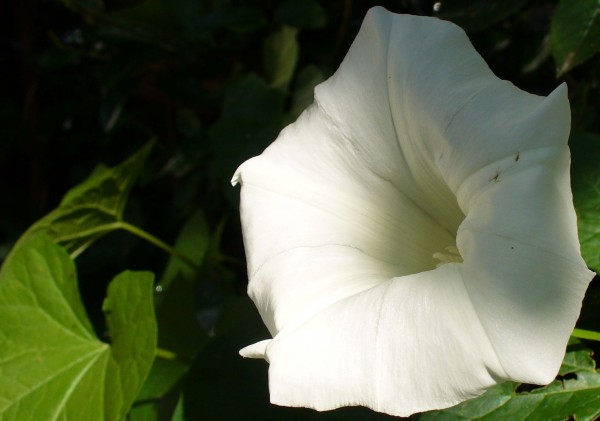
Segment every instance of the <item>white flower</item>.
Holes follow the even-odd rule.
[[[263,154],[242,164],[232,180],[241,184],[241,214],[250,281],[248,290],[273,338],[242,349],[241,355],[268,360],[271,401],[277,405],[311,407],[321,411],[356,404],[398,416],[450,406],[484,392],[489,387],[506,380],[546,385],[556,376],[592,273],[586,267],[580,255],[569,177],[570,156],[567,144],[571,116],[564,84],[546,98],[529,94],[494,76],[461,29],[450,23],[432,18],[396,15],[376,7],[369,12],[357,38],[336,74],[315,90],[315,102]]]

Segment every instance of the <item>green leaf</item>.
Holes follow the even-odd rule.
[[[578,219],[578,229],[582,255],[588,266],[597,272],[600,272],[600,165],[600,136],[595,134],[573,133],[570,139],[570,145],[572,157],[571,180],[575,207]]]
[[[181,277],[178,277],[165,294],[159,293],[159,297],[157,300],[157,318],[160,332],[159,339],[159,347],[172,351],[185,360],[189,360],[193,359],[198,351],[207,339],[207,335],[200,327],[198,322],[194,297],[195,290],[192,282]]]
[[[183,399],[180,397],[171,421],[185,421],[183,406]]]
[[[283,26],[265,39],[263,47],[263,62],[266,73],[271,86],[277,89],[286,90],[293,76],[299,55],[299,45],[297,40],[298,30],[290,26]]]
[[[557,77],[561,76],[593,56],[600,50],[600,2],[596,0],[560,0],[556,8],[552,21],[550,34],[552,51],[557,67]]]
[[[230,181],[237,167],[246,160],[261,153],[276,137],[282,127],[284,101],[284,97],[282,93],[268,86],[266,82],[254,74],[250,74],[229,87],[226,92],[222,118],[213,125],[210,132],[212,152],[214,159],[214,168],[217,177],[223,181],[223,190],[234,205],[239,199],[239,191],[230,187]]]
[[[130,416],[133,420],[158,419],[160,411],[165,412],[166,408],[161,399],[174,388],[188,370],[190,363],[208,340],[207,334],[200,328],[197,319],[193,282],[197,274],[195,269],[175,256],[171,256],[157,290],[156,303],[156,312],[159,335],[158,342],[160,348],[174,352],[178,358],[172,360],[161,358],[156,359],[144,384],[137,398],[138,401],[147,402],[133,409]],[[187,256],[199,267],[206,254],[210,241],[209,229],[203,212],[198,211],[185,223],[175,243],[175,249]]]
[[[596,369],[589,349],[583,349],[579,346],[567,352],[559,373],[561,376],[570,375],[561,379],[557,379],[547,386],[536,388],[528,392],[518,392],[518,383],[507,382],[491,388],[482,396],[462,403],[449,409],[424,413],[418,418],[422,421],[468,420],[537,420],[560,421],[574,417],[577,421],[591,421],[600,416],[600,373]]]
[[[290,25],[298,28],[313,29],[323,28],[327,22],[327,13],[321,4],[315,0],[286,0],[277,7],[274,13],[274,19],[276,23],[283,25]]]
[[[173,387],[189,369],[189,364],[176,360],[168,360],[158,357],[154,361],[150,372],[139,394],[136,399],[139,401],[154,400],[162,398],[165,394],[169,392]]]
[[[164,295],[159,294],[157,301],[157,319],[159,335],[158,339],[159,347],[174,352],[178,358],[172,359],[156,358],[148,376],[136,399],[140,401],[156,401],[147,404],[151,406],[163,406],[160,401],[181,379],[188,372],[191,362],[208,341],[208,336],[200,327],[198,323],[192,282],[181,277],[178,277]]]
[[[199,267],[202,264],[210,243],[210,233],[206,219],[202,211],[196,211],[183,226],[176,240],[174,247],[177,251],[186,256]],[[188,280],[193,279],[196,271],[191,265],[176,256],[171,256],[168,262],[160,283],[161,289],[166,290],[178,275]]]
[[[595,372],[595,363],[589,350],[580,345],[566,353],[566,354],[558,374],[562,376],[579,371]]]
[[[149,421],[169,419],[175,410],[180,389],[179,385],[182,379],[189,369],[189,364],[176,360],[167,360],[157,356],[149,374],[137,398],[137,401],[131,409],[128,415],[130,421]]]
[[[600,332],[576,328],[571,334],[572,337],[590,340],[595,341],[600,341]]]
[[[155,405],[148,403],[149,404],[138,405],[134,405],[131,410],[127,415],[127,421],[159,421],[160,419]]]
[[[115,224],[122,220],[124,208],[130,192],[139,177],[153,144],[149,143],[121,164],[112,168],[98,166],[87,179],[66,193],[58,207],[33,225],[21,238],[24,238],[36,232],[43,231],[54,241],[64,246],[73,258],[77,256],[104,234],[118,228]]]
[[[192,262],[196,264],[195,268],[175,256],[171,256],[162,279],[157,290],[156,302],[157,308],[157,320],[159,327],[159,347],[175,352],[183,361],[191,361],[208,339],[206,334],[200,327],[197,317],[197,311],[195,303],[195,281],[198,274],[196,269],[201,266],[211,241],[208,225],[202,211],[198,211],[188,220],[181,230],[175,244],[175,249],[190,258]],[[174,368],[171,372],[178,372]]]
[[[439,9],[434,9],[434,15],[442,19],[448,20],[453,22],[460,26],[468,32],[474,32],[483,30],[515,13],[526,4],[528,0],[505,0],[501,1],[479,0],[475,1],[471,0],[451,0],[439,2]]]
[[[0,279],[0,363],[0,419],[8,420],[72,419],[77,420],[122,420],[133,401],[149,370],[155,355],[156,329],[152,300],[153,276],[149,273],[124,272],[116,277],[109,286],[104,308],[111,345],[101,341],[95,336],[79,296],[75,268],[72,260],[63,248],[55,244],[44,233],[26,237],[5,264]]]
[[[148,374],[156,353],[157,331],[152,297],[154,280],[153,274],[146,272],[134,272],[128,271],[120,274],[109,284],[107,297],[104,303],[103,308],[106,318],[112,350],[107,369],[107,375],[105,385],[105,405],[107,414],[120,414],[114,419],[121,419],[131,406],[140,388]],[[120,407],[115,407],[118,402]]]

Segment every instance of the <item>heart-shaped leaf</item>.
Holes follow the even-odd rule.
[[[99,340],[94,333],[79,296],[75,266],[65,250],[51,241],[44,232],[25,238],[4,265],[0,280],[0,404],[0,418],[4,420],[40,420],[44,419],[95,420],[123,420],[148,373],[156,352],[156,327],[153,305],[153,275],[146,272],[125,272],[117,276],[109,286],[104,308],[111,345]]]
[[[43,231],[55,242],[64,246],[73,258],[77,256],[104,234],[119,228],[118,222],[122,221],[124,208],[130,192],[139,176],[153,145],[149,143],[122,163],[112,168],[101,165],[97,167],[87,179],[67,192],[58,207],[37,222],[21,237],[21,242],[28,236],[36,232]]]

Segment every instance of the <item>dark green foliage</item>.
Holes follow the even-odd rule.
[[[278,5],[274,12],[274,21],[279,24],[288,25],[302,29],[319,29],[325,26],[327,22],[327,15],[323,6],[317,0],[285,0]]]
[[[596,271],[600,271],[600,134],[591,134],[575,133],[571,135],[570,143],[572,154],[572,183],[575,203],[578,215],[578,224],[582,255],[589,267]]]
[[[575,344],[567,353],[559,373],[560,378],[545,387],[536,387],[529,391],[519,391],[518,384],[507,382],[499,385],[487,391],[482,397],[468,401],[447,410],[429,412],[420,416],[418,420],[427,421],[452,421],[514,419],[525,420],[554,420],[559,421],[573,418],[579,421],[594,421],[600,414],[600,372],[596,371],[595,363],[591,356],[591,351],[583,347],[579,344]]]
[[[573,114],[572,181],[584,259],[595,270],[600,270],[600,152],[598,138],[600,131],[600,27],[597,1],[466,0],[429,1],[205,0],[13,0],[2,16],[6,35],[0,49],[3,73],[0,103],[0,195],[3,205],[0,214],[0,320],[1,351],[6,359],[26,348],[47,364],[40,372],[11,364],[3,366],[11,385],[0,382],[0,416],[9,419],[2,399],[25,404],[32,398],[44,409],[68,413],[74,419],[119,419],[130,409],[130,420],[261,419],[284,420],[371,420],[392,418],[361,408],[346,408],[326,413],[271,406],[268,402],[266,363],[244,360],[236,353],[242,347],[269,335],[245,293],[247,278],[237,209],[239,190],[230,186],[231,175],[242,162],[259,153],[313,101],[313,87],[330,76],[340,63],[369,7],[380,5],[399,13],[434,15],[461,25],[494,72],[525,90],[545,96],[563,81],[568,83]],[[423,419],[525,419],[592,419],[598,405],[598,375],[587,347],[571,348],[558,381],[549,386],[522,392],[523,387],[508,382],[454,409],[424,415]],[[584,304],[581,324],[586,329],[599,330],[597,287],[594,282]],[[39,380],[59,373],[51,400],[25,390]],[[89,373],[77,364],[65,369],[70,360],[88,351]],[[155,245],[159,243],[139,226],[174,246],[170,256]],[[148,273],[130,272],[114,276],[128,268],[162,274],[154,285]],[[66,389],[77,376],[82,376],[71,399],[65,398]],[[35,307],[25,318],[11,303]],[[18,376],[25,389],[19,398],[13,380]],[[54,325],[41,316],[41,307],[53,314]],[[44,298],[36,306],[28,301],[35,293]],[[49,350],[62,337],[61,351]],[[28,272],[45,272],[43,280]],[[55,405],[65,397],[63,410]]]
[[[557,65],[557,73],[561,75],[587,60],[600,50],[600,7],[596,0],[584,0],[574,1],[561,0],[557,5],[552,23],[551,34],[552,51]]]

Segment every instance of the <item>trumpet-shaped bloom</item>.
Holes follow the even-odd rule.
[[[505,380],[544,384],[556,376],[592,273],[586,267],[580,255],[569,177],[570,156],[567,144],[571,116],[564,84],[546,98],[529,94],[494,76],[459,27],[433,18],[397,15],[376,7],[369,12],[354,43],[336,74],[315,89],[315,102],[260,155],[242,164],[232,180],[241,184],[241,214],[250,283],[248,290],[273,338],[243,348],[241,355],[268,360],[271,402],[279,405],[312,407],[321,411],[355,404],[399,416],[450,406],[484,392],[487,388]]]

